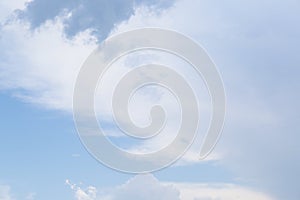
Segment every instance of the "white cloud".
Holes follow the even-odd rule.
[[[115,188],[110,188],[99,190],[92,186],[90,186],[85,189],[80,188],[76,184],[72,184],[69,180],[66,180],[66,184],[70,186],[70,188],[74,191],[76,200],[122,200],[137,199],[150,200],[154,199],[159,200],[165,200],[170,199],[179,200],[179,193],[177,189],[171,185],[165,185],[161,183],[155,178],[151,175],[140,175],[131,179],[126,183],[120,186],[116,186]]]
[[[250,188],[232,184],[196,184],[198,183],[190,184],[191,183],[186,184],[182,184],[178,183],[180,184],[175,184],[178,189],[179,187],[181,195],[180,196],[181,200],[236,200],[240,199],[247,200],[272,200],[273,198],[268,195]]]
[[[299,50],[299,11],[299,2],[291,0],[283,2],[266,0],[262,3],[254,1],[240,3],[236,1],[223,2],[182,0],[177,2],[175,6],[159,14],[151,12],[145,8],[139,8],[136,13],[127,21],[117,26],[114,32],[122,31],[145,26],[151,26],[175,29],[192,37],[203,44],[212,56],[222,73],[227,90],[228,104],[228,112],[225,130],[218,147],[224,165],[232,169],[246,180],[254,177],[255,183],[274,192],[282,194],[291,198],[299,196],[298,183],[295,174],[299,174],[299,153],[297,120],[299,116],[294,112],[298,109],[299,89],[298,79],[299,69],[299,56],[296,55]],[[73,40],[66,39],[62,34],[62,28],[59,19],[54,22],[49,22],[33,33],[24,24],[16,23],[2,27],[0,42],[0,47],[5,50],[0,56],[0,84],[2,89],[13,89],[15,94],[31,102],[37,103],[45,107],[71,111],[73,85],[80,65],[95,46],[93,42],[85,42],[93,37],[87,31]],[[195,145],[194,152],[198,151],[198,145]],[[295,163],[287,168],[286,163]]]
[[[29,193],[26,197],[25,199],[28,200],[35,200],[37,195],[36,193],[32,192],[33,193]]]
[[[11,187],[7,185],[0,185],[0,200],[15,200],[19,199],[34,200],[37,194],[35,192],[31,192],[27,194],[27,196],[22,198],[16,197],[16,195],[11,192]],[[20,196],[19,194],[18,196]]]
[[[4,54],[0,55],[1,59],[0,64],[0,89],[12,91],[13,95],[21,99],[35,104],[45,108],[61,110],[71,112],[72,108],[72,99],[74,84],[78,73],[81,66],[89,54],[93,51],[96,46],[96,39],[92,36],[88,30],[79,34],[74,39],[67,39],[63,33],[62,17],[57,17],[55,21],[49,21],[36,30],[32,32],[29,28],[28,24],[15,21],[4,26],[1,30],[0,47],[5,50]],[[142,150],[151,151],[155,151],[162,148],[171,141],[177,131],[179,117],[173,119],[171,124],[162,136],[132,148],[127,148],[131,151]],[[133,107],[136,112],[136,119],[141,120],[145,119],[144,113],[148,111],[144,104],[152,105],[151,100],[145,101],[149,95],[142,96],[143,101],[136,101]],[[153,23],[158,23],[160,15],[144,7],[137,10],[138,15],[144,13],[144,15],[139,17],[142,19],[152,16],[148,19],[153,19]],[[170,113],[169,116],[177,116],[175,109],[172,109],[171,99],[167,96],[166,98],[162,98],[160,103],[169,106]],[[187,161],[198,161],[198,157],[192,158],[196,155],[195,151],[189,154]],[[107,122],[106,110],[99,111]],[[194,147],[198,151],[201,144],[201,138]],[[103,96],[107,96],[111,90],[110,88],[104,92]],[[202,127],[204,133],[206,127]],[[202,108],[206,110],[205,104]],[[137,63],[129,59],[130,62]],[[191,73],[186,75],[191,77]],[[203,99],[202,96],[198,99]],[[109,78],[115,78],[114,76]]]
[[[140,175],[136,176],[123,185],[117,187],[108,192],[108,194],[103,196],[111,200],[122,200],[137,199],[150,200],[154,199],[161,200],[165,200],[170,199],[175,200],[179,200],[179,192],[174,186],[170,184],[166,185],[159,182],[153,175],[149,174],[145,175]]]
[[[13,200],[14,198],[13,199],[10,191],[10,187],[5,185],[0,185],[0,199],[3,200]]]
[[[134,199],[139,200],[150,200],[154,199],[159,200],[198,200],[236,200],[241,199],[246,200],[250,200],[254,199],[259,200],[272,200],[271,197],[261,192],[253,190],[253,189],[232,184],[210,184],[188,183],[175,183],[159,182],[152,174],[138,175],[131,179],[126,183],[120,186],[113,188],[98,190],[98,193],[94,192],[97,191],[94,187],[88,187],[85,191],[76,186],[71,184],[67,181],[73,191],[75,192],[76,200],[130,200]]]
[[[71,111],[72,107],[72,95],[74,83],[82,63],[95,47],[95,38],[91,37],[88,31],[83,32],[71,40],[66,39],[62,33],[62,26],[60,18],[55,21],[50,21],[38,29],[33,32],[30,31],[28,25],[20,22],[14,22],[2,27],[1,32],[0,44],[1,48],[6,50],[1,54],[0,69],[0,88],[8,90],[12,90],[15,95],[25,100],[47,108],[56,109],[67,111]]]
[[[73,184],[69,181],[71,180],[66,180],[66,184],[74,191],[75,195],[74,195],[76,200],[96,200],[97,193],[97,189],[95,187],[91,186],[90,186],[85,189],[83,189],[75,184]]]
[[[0,21],[5,20],[13,11],[17,9],[21,9],[25,8],[25,3],[28,1],[24,0],[12,0],[14,1],[8,0],[2,0],[0,3]]]
[[[295,112],[295,106],[299,111],[299,93],[294,92],[299,90],[298,78],[300,57],[295,54],[299,51],[300,41],[298,37],[300,30],[298,25],[300,21],[299,8],[299,1],[290,0],[284,2],[267,0],[262,3],[257,1],[246,2],[230,1],[223,2],[182,0],[177,2],[174,7],[167,10],[161,15],[154,15],[145,9],[140,9],[128,20],[116,28],[115,32],[124,31],[145,26],[151,26],[174,29],[190,36],[200,43],[206,48],[221,71],[225,85],[227,96],[227,116],[223,134],[215,152],[222,157],[220,164],[224,167],[230,168],[237,176],[241,176],[247,180],[246,182],[269,191],[283,199],[297,199],[300,193],[296,187],[298,183],[299,165],[298,146],[299,135],[298,120],[300,115]],[[198,152],[197,146],[194,145],[194,152]],[[287,163],[294,163],[287,167]]]

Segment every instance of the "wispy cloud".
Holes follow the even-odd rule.
[[[6,185],[0,185],[0,199],[3,200],[14,200],[14,199],[11,194],[10,187]]]
[[[65,183],[73,190],[75,194],[74,195],[76,200],[96,200],[97,198],[97,189],[95,187],[91,186],[90,186],[85,189],[83,189],[79,186],[75,184],[71,183],[71,181],[70,180],[66,180]]]

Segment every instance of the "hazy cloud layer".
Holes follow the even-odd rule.
[[[10,187],[5,185],[0,185],[0,199],[3,200],[13,200],[13,199],[10,192]]]
[[[299,138],[299,112],[295,112],[299,109],[300,94],[296,91],[300,91],[299,76],[300,70],[299,65],[300,59],[298,55],[300,43],[300,26],[300,2],[292,0],[283,2],[266,0],[261,2],[255,1],[247,2],[228,1],[224,2],[208,1],[201,1],[193,2],[188,0],[178,1],[174,8],[169,9],[167,13],[158,20],[154,17],[150,18],[145,12],[138,12],[127,21],[121,24],[118,28],[122,31],[156,23],[160,27],[172,28],[188,35],[200,42],[208,51],[220,70],[224,81],[227,97],[227,116],[224,131],[216,150],[224,155],[221,160],[222,165],[233,170],[242,181],[265,190],[281,199],[298,199],[300,194],[297,188],[300,175]]]

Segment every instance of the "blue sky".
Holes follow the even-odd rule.
[[[299,186],[300,170],[299,123],[300,57],[298,56],[300,43],[300,2],[295,0],[279,1],[238,1],[232,0],[226,1],[158,0],[144,1],[140,0],[86,1],[60,1],[34,0],[30,1],[18,0],[13,1],[3,0],[0,4],[0,112],[0,159],[0,200],[41,199],[87,200],[110,199],[145,199],[152,197],[159,199],[202,200],[215,199],[294,199],[300,199]],[[148,26],[172,29],[185,34],[201,44],[207,51],[218,67],[224,82],[227,98],[227,113],[225,126],[219,143],[207,160],[199,162],[196,158],[201,140],[195,142],[190,151],[175,165],[149,175],[134,175],[121,173],[110,169],[97,162],[84,148],[77,135],[72,115],[72,94],[75,80],[81,65],[102,39],[119,32]],[[140,109],[143,103],[136,103],[136,110]],[[192,74],[187,73],[193,84],[194,78]],[[131,64],[139,61],[128,59]],[[156,141],[155,146],[163,145]],[[126,140],[120,142],[127,146]],[[106,111],[102,113],[106,117]]]

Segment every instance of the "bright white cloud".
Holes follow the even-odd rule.
[[[73,184],[69,181],[71,180],[66,180],[66,184],[73,190],[75,194],[74,195],[76,200],[95,200],[97,196],[97,189],[95,187],[91,186],[90,186],[85,189],[83,189],[75,184]]]
[[[75,194],[75,199],[78,200],[125,200],[134,199],[153,200],[151,199],[163,200],[170,199],[179,200],[179,192],[176,188],[171,185],[166,185],[159,182],[156,178],[151,175],[141,175],[135,177],[131,179],[126,183],[120,186],[116,186],[115,188],[109,188],[102,190],[98,190],[94,187],[90,186],[85,189],[83,189],[74,184],[70,183],[70,181],[66,180],[67,185],[69,185]]]
[[[299,5],[299,1],[263,1],[263,3],[254,1],[241,3],[236,1],[223,2],[182,0],[177,2],[175,6],[159,14],[151,12],[148,8],[138,8],[135,14],[127,21],[117,26],[113,32],[118,32],[139,27],[151,26],[175,29],[192,37],[203,44],[212,56],[221,70],[227,90],[228,104],[227,122],[224,134],[218,147],[218,151],[222,156],[224,166],[228,166],[245,179],[255,178],[254,184],[258,183],[272,191],[292,198],[299,195],[298,184],[295,174],[299,174],[299,153],[298,137],[298,117],[294,112],[298,109],[299,89],[298,78],[294,77],[299,74],[299,56],[296,55],[299,50]],[[2,89],[12,89],[17,96],[45,107],[71,111],[73,84],[80,66],[95,46],[94,38],[86,31],[72,40],[68,40],[62,35],[62,27],[59,18],[55,21],[50,21],[34,32],[30,32],[26,24],[14,23],[1,28],[0,48],[5,50],[0,56],[0,84]],[[199,151],[199,145],[195,145],[194,152]],[[286,167],[286,162],[295,164]]]
[[[15,95],[27,101],[49,108],[67,111],[71,111],[72,107],[72,95],[74,83],[78,72],[82,64],[86,58],[95,47],[95,38],[91,37],[88,31],[82,32],[73,39],[69,40],[64,37],[62,33],[62,26],[61,21],[58,17],[56,21],[50,21],[38,29],[33,32],[30,31],[28,25],[23,23],[14,22],[2,27],[1,32],[0,44],[1,48],[6,50],[1,54],[0,69],[0,88],[12,90]]]
[[[153,175],[150,174],[146,175],[140,175],[136,176],[123,185],[108,189],[100,190],[96,193],[96,189],[90,186],[85,191],[67,181],[71,188],[75,193],[76,200],[130,200],[134,199],[141,200],[150,200],[154,199],[161,200],[170,200],[168,199],[177,200],[238,200],[236,199],[250,200],[254,199],[259,200],[272,200],[271,197],[261,192],[249,188],[231,184],[209,184],[187,183],[166,183],[158,181]]]
[[[140,175],[136,176],[123,185],[117,187],[108,192],[108,194],[103,196],[111,200],[125,200],[134,199],[153,200],[151,199],[163,200],[170,199],[175,200],[179,200],[179,191],[172,185],[171,184],[167,185],[160,183],[153,175],[147,174],[149,175]]]
[[[81,65],[96,46],[96,39],[91,35],[89,29],[81,33],[72,39],[68,39],[64,36],[62,20],[64,16],[55,18],[57,19],[53,21],[49,21],[33,32],[29,29],[29,25],[21,22],[12,22],[4,26],[1,31],[0,46],[5,50],[4,54],[0,55],[1,59],[0,64],[0,88],[4,90],[11,90],[13,95],[24,100],[38,105],[45,108],[61,110],[70,112],[72,108],[72,99],[74,84]],[[136,146],[127,148],[130,151],[155,151],[163,147],[171,141],[177,131],[179,117],[172,119],[171,123],[161,136]],[[139,112],[135,115],[137,120],[145,119],[144,113],[150,111],[145,106],[146,104],[153,105],[151,99],[147,101],[149,94],[145,93],[139,97],[143,100],[134,102],[133,110]],[[153,12],[145,7],[137,9],[137,18],[143,19],[150,16],[153,17],[153,24],[160,22],[160,14]],[[161,103],[167,106],[171,112],[168,116],[178,116],[170,103],[175,98],[164,94],[164,98],[158,97],[162,100],[156,103]],[[202,140],[201,136],[195,145],[195,151],[189,152],[185,160],[190,161],[198,161],[198,156],[194,157],[199,150]],[[145,61],[137,63],[134,59],[130,59],[123,61],[129,64],[143,64]],[[109,121],[106,114],[108,110],[99,110],[105,121]],[[102,96],[109,96],[112,88],[107,88]],[[168,56],[168,59],[159,59],[163,62],[174,61],[174,58]],[[185,70],[180,70],[188,77],[193,77],[192,72],[185,73]],[[116,75],[109,77],[109,81],[116,77],[120,71],[118,67]],[[202,110],[207,109],[206,102],[202,106]],[[199,90],[198,94],[202,94],[203,85]],[[202,132],[205,132],[206,126],[202,126]],[[202,95],[198,99],[203,99],[207,98]],[[110,106],[102,106],[107,109]],[[205,118],[202,112],[202,120]],[[142,12],[144,16],[139,16]],[[195,80],[193,84],[198,84]],[[208,126],[208,116],[206,120]],[[125,25],[129,27],[132,25]]]

